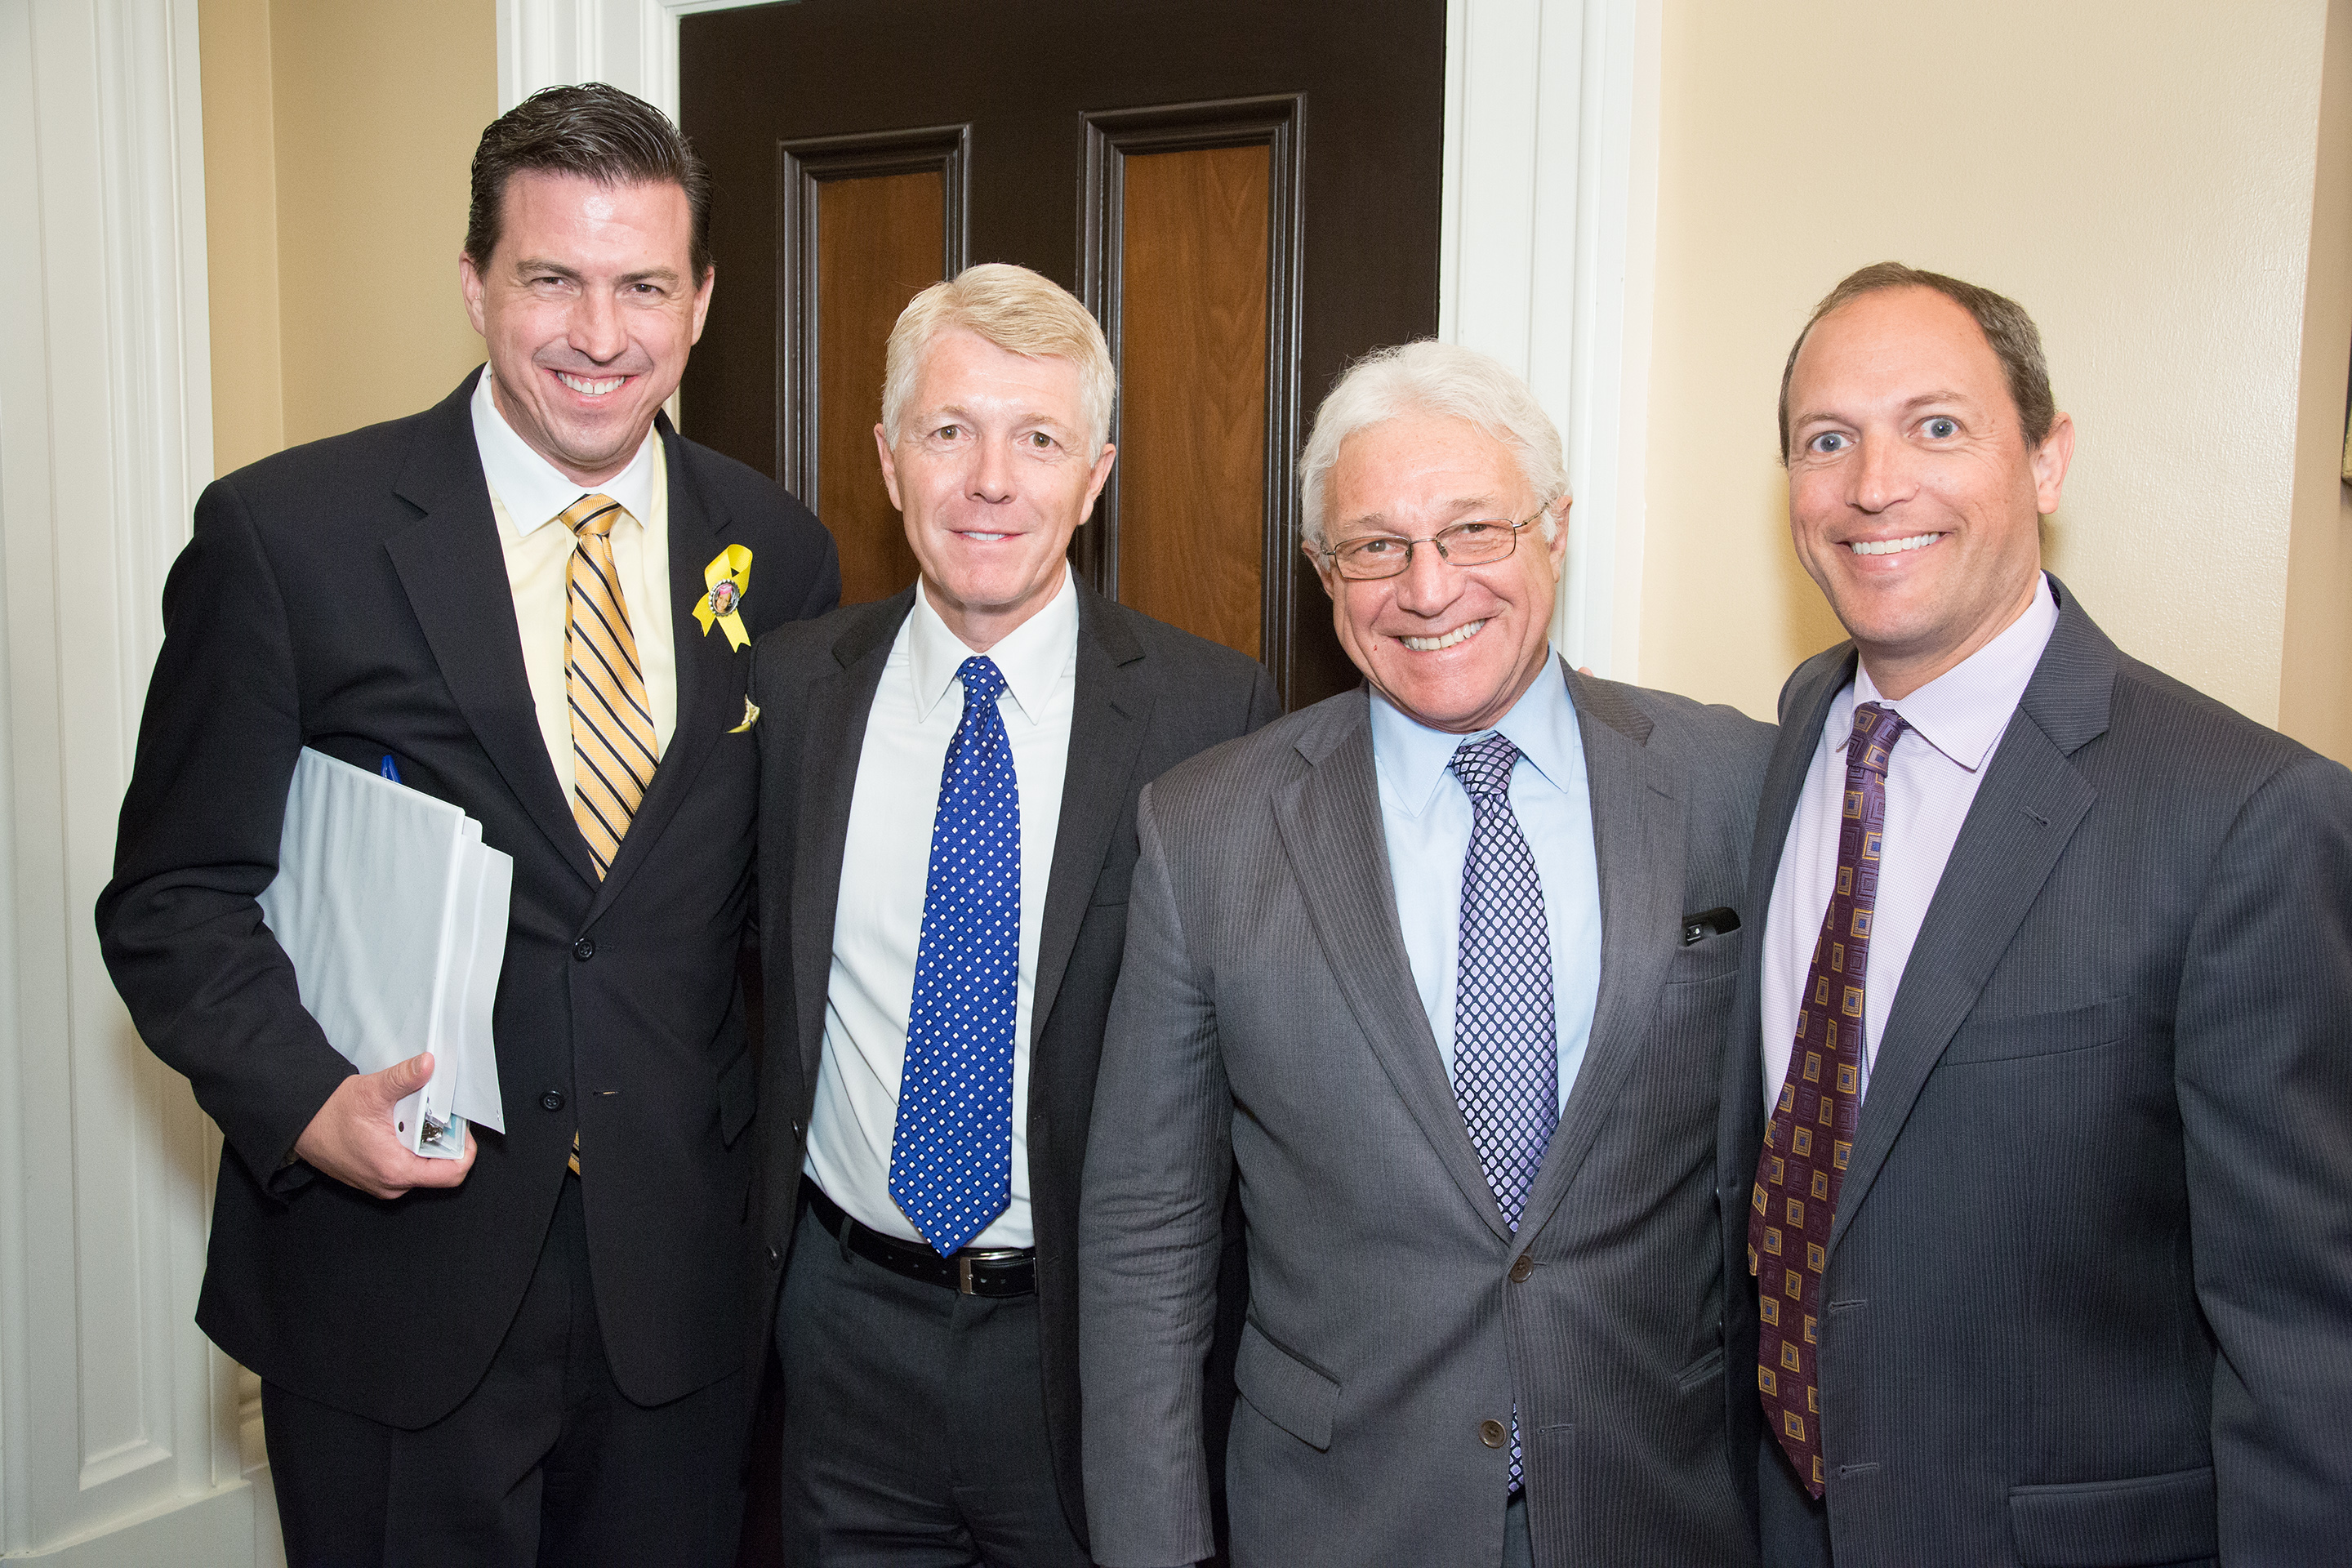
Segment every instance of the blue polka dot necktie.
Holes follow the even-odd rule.
[[[1449,766],[1472,801],[1475,823],[1464,866],[1460,910],[1454,1063],[1456,1099],[1503,1218],[1514,1233],[1557,1122],[1559,1079],[1550,942],[1539,874],[1508,798],[1510,774],[1520,752],[1497,732],[1461,743]],[[1524,1483],[1517,1406],[1510,1429],[1509,1486],[1515,1490]]]
[[[973,656],[959,668],[965,708],[945,757],[935,817],[890,1171],[889,1193],[917,1230],[942,1258],[961,1250],[1007,1206],[1010,1194],[1012,1090],[1020,928],[1020,831],[1017,779],[998,700],[1006,683],[992,660]]]

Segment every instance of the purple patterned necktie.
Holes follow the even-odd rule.
[[[1475,823],[1464,866],[1460,914],[1454,1061],[1457,1101],[1502,1215],[1514,1234],[1558,1119],[1559,1080],[1550,943],[1539,875],[1508,799],[1509,779],[1519,751],[1498,732],[1462,743],[1449,764],[1474,805]],[[1516,1405],[1510,1431],[1509,1485],[1515,1491],[1524,1481]]]
[[[1805,983],[1790,1062],[1768,1128],[1752,1193],[1748,1250],[1750,1273],[1758,1277],[1759,1314],[1759,1392],[1767,1420],[1812,1498],[1822,1497],[1826,1479],[1821,1448],[1816,1346],[1821,1290],[1836,1206],[1854,1134],[1865,1064],[1864,980],[1880,866],[1889,752],[1906,723],[1894,710],[1865,702],[1856,707],[1849,742],[1836,879]]]

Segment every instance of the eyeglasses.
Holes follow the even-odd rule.
[[[1513,553],[1518,534],[1543,516],[1541,510],[1523,521],[1472,520],[1455,523],[1427,538],[1414,539],[1388,535],[1372,535],[1349,540],[1336,547],[1325,547],[1320,552],[1344,579],[1355,581],[1382,580],[1402,574],[1409,569],[1416,544],[1433,543],[1443,560],[1458,566],[1480,565],[1503,559]]]

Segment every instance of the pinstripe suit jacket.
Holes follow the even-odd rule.
[[[1769,1437],[1759,1438],[1767,1552],[1775,1563],[2034,1564],[2319,1563],[2352,1553],[2352,773],[2120,653],[2055,580],[2062,616],[1961,829],[1888,1014],[1832,1235],[1819,1352],[1827,1507],[1807,1503]],[[1828,706],[1855,668],[1851,644],[1802,665],[1782,693],[1783,734],[1766,784],[1748,903],[1761,912]],[[1761,1141],[1758,946],[1750,947],[1723,1096],[1727,1265],[1745,1276],[1746,1193]],[[1733,1311],[1747,1363],[1756,1344],[1752,1281]]]
[[[1081,1348],[1088,1503],[1097,1559],[1113,1565],[1189,1563],[1208,1554],[1210,1504],[1194,1389],[1207,1337],[1225,1172],[1238,1173],[1253,1282],[1226,1469],[1234,1563],[1492,1568],[1501,1561],[1508,1459],[1498,1424],[1520,1418],[1538,1563],[1748,1563],[1756,1551],[1727,1441],[1714,1150],[1719,1059],[1745,930],[1683,945],[1684,914],[1738,903],[1769,729],[1729,710],[1581,677],[1563,668],[1589,763],[1603,925],[1600,989],[1589,1050],[1514,1237],[1502,1223],[1413,986],[1383,847],[1366,692],[1348,692],[1192,760],[1146,791],[1124,968],[1104,1048],[1081,1209]]]

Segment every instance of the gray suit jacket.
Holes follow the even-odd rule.
[[[1196,1400],[1228,1169],[1239,1178],[1252,1285],[1226,1468],[1234,1563],[1493,1568],[1502,1558],[1508,1457],[1496,1426],[1519,1411],[1538,1563],[1748,1563],[1756,1550],[1727,1444],[1715,1149],[1718,1064],[1746,930],[1684,944],[1685,914],[1738,904],[1769,728],[1729,710],[1578,676],[1563,667],[1588,759],[1603,918],[1601,982],[1590,1047],[1515,1237],[1504,1227],[1415,991],[1385,859],[1366,692],[1339,695],[1177,769],[1146,792],[1126,963],[1104,1048],[1080,1225],[1086,1451],[1095,1553],[1107,1565],[1187,1563],[1208,1554],[1209,1491]]]
[[[1043,1392],[1063,1510],[1083,1542],[1085,1521],[1078,1438],[1076,1226],[1097,1052],[1118,969],[1136,846],[1134,807],[1144,784],[1183,759],[1265,723],[1281,710],[1269,677],[1249,658],[1149,618],[1080,585],[1077,667],[1069,751],[1034,980],[1026,1132],[1036,1248]],[[849,606],[759,640],[753,679],[761,764],[758,861],[766,1041],[760,1088],[761,1173],[752,1194],[759,1249],[746,1352],[757,1384],[796,1210],[810,1108],[816,1089],[836,910],[848,822],[868,714],[892,644],[913,603],[911,588],[886,601]]]
[[[1819,1355],[1828,1506],[1808,1503],[1769,1436],[1759,1456],[1768,1556],[1781,1563],[2032,1564],[2319,1563],[2352,1555],[2352,773],[2120,653],[2060,584],[2061,619],[1963,825],[1887,1016],[1832,1234]],[[1756,1342],[1743,1206],[1762,1133],[1758,966],[1749,964],[1730,1051],[1724,1105],[1725,1259],[1738,1274],[1743,1387]],[[1748,902],[1761,916],[1825,711],[1855,667],[1850,644],[1802,665],[1782,694],[1782,738],[1767,779]]]

